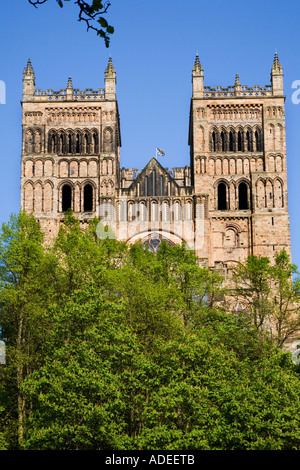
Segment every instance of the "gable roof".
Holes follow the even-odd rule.
[[[178,188],[179,188],[178,184],[170,174],[168,170],[162,166],[160,162],[154,157],[152,157],[145,167],[142,170],[138,175],[136,179],[134,180],[130,186],[130,189],[133,189],[137,184],[138,183],[144,180],[145,176],[147,176],[151,174],[153,170],[157,170],[158,174],[166,176],[171,183],[172,184],[173,184]]]

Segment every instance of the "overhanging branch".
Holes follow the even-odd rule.
[[[77,0],[73,2],[79,7],[78,21],[82,21],[86,23],[87,30],[91,29],[95,31],[98,35],[104,39],[106,47],[109,47],[110,37],[109,39],[109,34],[113,34],[114,28],[107,23],[106,19],[102,15],[106,14],[111,4],[109,0],[104,3],[104,2],[100,0],[94,0],[89,3],[83,0]],[[30,4],[37,8],[37,6],[45,3],[49,0],[28,0]],[[60,7],[63,7],[63,0],[56,0]]]

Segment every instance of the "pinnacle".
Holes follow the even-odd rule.
[[[202,72],[203,70],[203,68],[200,62],[198,53],[197,52],[196,57],[193,69],[194,72]]]
[[[279,61],[277,52],[276,51],[274,58],[274,65],[277,65],[275,66],[279,65]]]
[[[235,81],[235,86],[240,86],[239,74],[236,74]]]
[[[282,67],[279,61],[277,52],[275,52],[273,64],[272,69],[272,71],[282,71]]]
[[[68,81],[67,88],[70,89],[71,88],[72,89],[73,88],[71,76],[70,78],[69,76]]]
[[[31,63],[31,59],[29,58],[28,57],[27,66],[25,69],[26,73],[30,74],[34,74],[33,68]]]
[[[110,56],[107,67],[105,72],[106,76],[113,76],[115,72],[115,69],[113,65],[112,59]]]
[[[28,58],[27,64],[25,68],[24,69],[23,73],[23,77],[30,78],[31,80],[35,80],[34,70],[33,69],[30,58]]]

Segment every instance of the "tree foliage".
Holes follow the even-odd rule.
[[[36,219],[21,212],[18,216],[13,216],[8,224],[3,224],[2,232],[0,238],[0,316],[1,336],[5,339],[7,355],[7,366],[0,369],[1,378],[0,387],[4,389],[0,396],[0,406],[8,400],[12,402],[12,397],[16,405],[7,417],[6,431],[14,434],[13,428],[17,428],[18,443],[23,439],[24,423],[26,412],[25,400],[20,387],[25,377],[39,365],[44,355],[44,349],[45,334],[49,325],[49,321],[46,315],[47,308],[54,300],[56,294],[51,283],[51,272],[56,261],[43,247],[43,236]]]
[[[291,263],[288,255],[284,249],[275,255],[275,261],[272,265],[267,257],[250,255],[244,264],[239,264],[234,273],[234,281],[235,283],[234,292],[238,299],[245,301],[251,320],[258,330],[269,337],[277,346],[282,347],[286,342],[291,340],[299,330],[299,325],[300,289],[299,278],[294,276],[298,274],[296,266]]]
[[[86,23],[87,30],[94,30],[99,37],[103,38],[106,47],[109,47],[110,39],[110,35],[114,33],[114,27],[109,24],[103,15],[106,14],[111,4],[109,1],[97,0],[93,0],[89,2],[82,0],[77,0],[73,2],[78,6],[78,21]],[[37,8],[39,4],[40,5],[44,4],[49,0],[28,0],[30,4]],[[61,8],[64,6],[64,2],[68,2],[71,0],[55,0]]]
[[[280,351],[279,342],[267,341],[259,330],[272,315],[283,330],[282,313],[287,321],[287,305],[296,304],[298,283],[291,284],[292,266],[284,253],[278,254],[274,265],[263,259],[249,258],[240,270],[242,290],[236,293],[252,304],[252,321],[230,314],[223,303],[223,278],[200,266],[194,253],[183,246],[170,246],[163,242],[157,254],[150,252],[139,243],[130,246],[111,238],[97,238],[97,218],[91,222],[84,232],[71,212],[65,215],[65,220],[53,245],[46,246],[38,223],[33,216],[22,213],[3,225],[0,240],[0,316],[1,339],[5,339],[7,354],[6,365],[0,365],[0,449],[51,450],[210,449],[234,450],[251,449],[300,449],[299,420],[300,391],[298,366],[292,363],[290,354]],[[270,278],[277,289],[276,303],[269,287]]]
[[[49,343],[49,354],[44,365],[24,382],[23,389],[31,401],[32,412],[27,424],[27,435],[23,443],[24,449],[97,450],[181,449],[186,450],[245,450],[298,449],[300,444],[299,380],[288,357],[276,350],[270,350],[255,360],[247,358],[241,360],[237,351],[223,344],[217,330],[207,329],[187,331],[183,328],[169,340],[158,336],[153,341],[151,355],[139,339],[139,334],[130,328],[123,303],[105,301],[91,285],[75,293],[59,308],[53,311],[55,327]],[[240,328],[237,324],[231,323],[231,333]]]

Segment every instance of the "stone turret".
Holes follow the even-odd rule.
[[[193,97],[196,98],[202,98],[204,95],[204,79],[203,68],[201,64],[200,63],[198,53],[197,53],[194,66],[193,69],[192,75],[193,93]]]
[[[239,74],[236,74],[235,81],[234,89],[234,93],[236,96],[241,94],[241,86],[239,76]]]
[[[25,101],[32,100],[34,95],[35,89],[35,77],[33,67],[32,68],[30,57],[27,62],[27,66],[28,67],[24,68],[23,77],[23,101]]]
[[[109,61],[107,67],[105,71],[105,99],[108,100],[115,100],[116,98],[116,74],[115,69],[113,65],[111,57],[110,56]]]
[[[73,89],[72,80],[70,76],[68,79],[68,82],[66,90],[66,99],[68,100],[72,100],[73,98]]]
[[[277,52],[275,54],[271,72],[271,76],[272,94],[275,95],[283,95],[283,70],[282,66],[279,61],[278,57]]]

